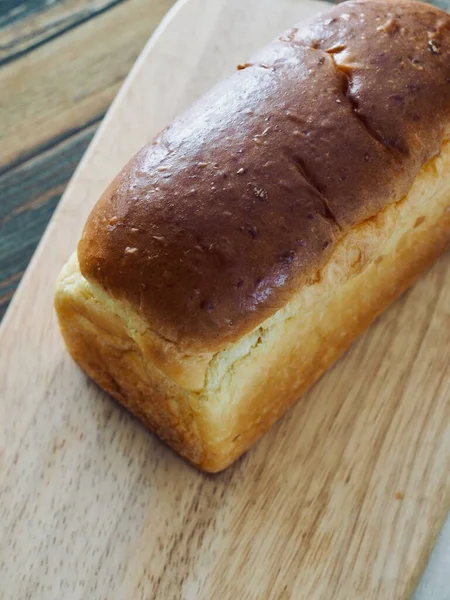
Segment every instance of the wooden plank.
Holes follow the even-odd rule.
[[[67,183],[91,140],[97,127],[94,124],[43,153],[0,176],[0,321],[24,271],[27,266],[65,188]]]
[[[0,104],[0,172],[55,144],[68,135],[99,121],[112,100],[142,47],[168,8],[173,4],[173,0],[129,0],[112,8],[98,17],[90,20],[7,65],[0,70],[0,90],[7,90],[7,99],[4,95]]]
[[[65,353],[52,310],[53,279],[75,244],[88,211],[112,175],[139,146],[214,80],[227,73],[250,52],[313,6],[292,0],[278,0],[275,12],[272,0],[186,0],[172,16],[170,24],[147,49],[101,127],[69,187],[2,324],[0,378],[0,597],[47,599],[199,598],[240,598],[403,600],[411,593],[449,503],[450,317],[450,274],[448,254],[405,296],[392,306],[343,358],[260,443],[232,468],[217,476],[205,476],[186,465],[84,377]]]
[[[0,56],[0,64],[13,60],[51,39],[110,8],[122,0],[54,0],[50,2],[43,0],[4,0],[0,6],[0,29],[1,33]]]

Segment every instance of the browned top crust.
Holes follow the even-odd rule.
[[[110,185],[92,211],[78,247],[82,274],[116,298],[129,301],[144,317],[153,331],[191,351],[218,350],[245,334],[286,304],[328,259],[337,241],[350,229],[406,195],[422,165],[438,153],[450,115],[450,16],[432,6],[410,1],[395,3],[375,0],[344,3],[281,36],[195,104],[134,157]]]

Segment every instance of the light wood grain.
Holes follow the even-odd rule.
[[[274,12],[272,0],[186,0],[142,55],[81,163],[6,316],[1,328],[0,399],[0,598],[66,599],[183,598],[398,600],[410,596],[449,504],[450,424],[450,281],[449,256],[444,256],[414,288],[387,311],[330,372],[238,463],[219,476],[206,476],[190,468],[84,377],[65,353],[52,310],[53,280],[76,242],[87,213],[110,178],[133,152],[185,105],[279,31],[315,8],[312,3],[279,0]]]

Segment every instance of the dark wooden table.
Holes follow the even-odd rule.
[[[0,5],[0,321],[25,270],[68,181],[94,134],[102,118],[143,46],[168,9],[173,5],[175,0],[1,0]]]

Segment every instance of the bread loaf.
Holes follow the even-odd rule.
[[[104,192],[87,221],[77,251],[62,270],[57,286],[56,305],[61,329],[71,355],[96,382],[136,414],[152,430],[195,466],[207,471],[221,471],[245,451],[329,367],[378,314],[425,270],[450,242],[450,16],[432,6],[412,1],[367,0],[343,3],[280,36],[207,94],[132,158]]]

